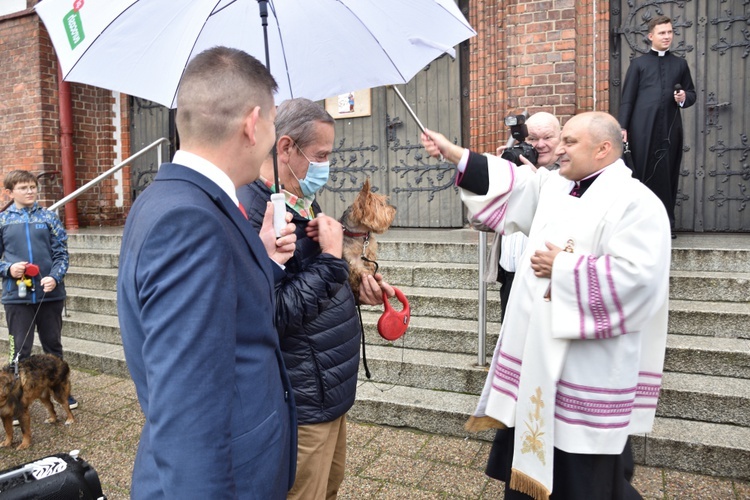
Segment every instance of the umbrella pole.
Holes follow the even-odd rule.
[[[270,58],[268,38],[268,0],[258,0],[261,22],[263,28],[264,40],[266,67],[269,72],[271,71],[270,64]],[[272,153],[274,181],[276,193],[281,193],[278,172],[278,167],[276,146],[276,142],[274,138],[274,145],[271,152]]]
[[[426,133],[425,128],[419,119],[397,87],[393,86],[388,87],[392,88],[398,97],[404,105],[409,113],[415,121],[422,132],[422,133]],[[442,153],[441,153],[438,159],[442,163],[444,160]]]

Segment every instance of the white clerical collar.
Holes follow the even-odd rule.
[[[239,201],[236,194],[236,188],[227,174],[209,161],[195,154],[182,150],[177,150],[173,159],[173,163],[179,164],[191,169],[206,177],[213,182],[219,187],[232,199],[235,204],[239,206]]]
[[[661,51],[657,50],[652,47],[651,49],[654,53],[655,51],[659,57],[664,57],[667,51]]]

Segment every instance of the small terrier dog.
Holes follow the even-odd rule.
[[[11,445],[13,437],[13,419],[18,418],[23,437],[21,444],[15,449],[20,450],[28,448],[31,444],[31,436],[29,407],[34,400],[39,399],[48,411],[49,416],[45,423],[55,423],[58,419],[50,397],[52,395],[61,404],[67,414],[66,425],[74,423],[74,417],[68,405],[68,399],[71,387],[69,378],[70,372],[68,364],[63,360],[53,355],[45,354],[32,356],[18,363],[18,377],[15,376],[13,365],[7,365],[0,370],[0,416],[2,420],[6,436],[0,447],[7,447]]]
[[[383,234],[393,222],[397,208],[389,204],[387,196],[373,193],[370,188],[370,181],[368,177],[351,205],[346,209],[340,219],[344,229],[343,257],[349,264],[350,269],[349,280],[355,298],[359,299],[359,291],[362,273],[374,275],[377,271],[377,242],[373,234]]]

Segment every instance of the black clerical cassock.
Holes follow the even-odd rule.
[[[618,118],[621,127],[626,130],[635,168],[634,176],[646,184],[663,202],[669,215],[670,223],[674,228],[674,212],[683,144],[683,133],[680,106],[674,99],[674,87],[679,84],[686,94],[683,109],[692,106],[696,100],[696,93],[687,61],[670,53],[651,50],[646,54],[633,60],[626,74],[623,86],[622,97]]]

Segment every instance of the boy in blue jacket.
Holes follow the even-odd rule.
[[[15,363],[29,357],[31,353],[35,326],[44,352],[63,358],[63,353],[61,341],[62,313],[66,296],[63,280],[68,268],[67,234],[56,214],[42,207],[37,203],[38,181],[32,173],[24,170],[15,170],[8,173],[4,180],[4,186],[13,203],[0,216],[0,274],[3,279],[2,301],[10,334],[9,361]],[[70,408],[76,408],[79,403],[71,396],[69,400]],[[31,263],[38,267],[38,274],[33,273]]]

